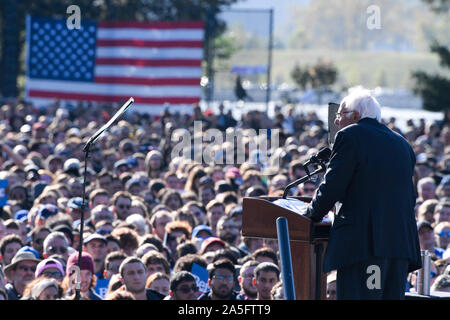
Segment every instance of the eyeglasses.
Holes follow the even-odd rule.
[[[440,237],[450,237],[450,232],[439,232],[437,235]]]
[[[95,233],[98,233],[102,235],[107,235],[111,233],[111,231],[106,229],[99,229],[95,231],[97,232]]]
[[[32,271],[30,272],[35,272],[36,268],[36,266],[31,267],[27,266],[22,266],[24,265],[20,266],[17,268],[21,271],[25,272]]]
[[[351,113],[355,111],[345,111],[343,112],[338,112],[335,114],[336,118],[336,119],[340,119],[341,118],[343,114]]]
[[[191,285],[193,286],[182,286],[177,289],[177,291],[179,291],[185,294],[189,293],[191,291],[195,292],[194,293],[198,291],[198,287],[195,285]]]
[[[47,277],[60,279],[64,276],[63,275],[61,272],[58,271],[54,272],[44,272],[41,274]]]
[[[234,277],[233,275],[226,276],[220,275],[214,275],[213,278],[221,281],[229,281],[227,282],[233,281]]]
[[[55,247],[51,246],[50,248],[49,246],[49,252],[56,253],[58,252],[62,254],[64,254],[69,250],[65,247]]]
[[[118,208],[122,209],[127,208],[125,209],[129,209],[132,207],[129,205],[124,205],[120,204],[122,205],[118,205]]]

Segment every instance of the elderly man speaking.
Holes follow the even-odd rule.
[[[337,270],[337,299],[403,299],[408,272],[421,268],[420,250],[414,211],[416,197],[413,182],[414,168],[416,159],[413,150],[405,139],[381,123],[381,111],[378,103],[368,90],[359,90],[344,98],[339,107],[336,117],[335,124],[339,127],[324,181],[319,187],[312,201],[308,206],[306,214],[314,222],[318,222],[337,204],[329,242],[324,260],[323,271]]]

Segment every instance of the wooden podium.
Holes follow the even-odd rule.
[[[322,263],[324,254],[328,240],[331,223],[321,223],[313,224],[311,220],[297,213],[274,204],[273,202],[281,197],[273,197],[264,196],[260,197],[248,197],[243,199],[243,211],[242,234],[247,237],[264,238],[277,238],[276,218],[281,217],[286,217],[288,221],[290,246],[296,299],[301,300],[326,300],[326,275],[322,271]],[[291,197],[309,203],[312,197]]]

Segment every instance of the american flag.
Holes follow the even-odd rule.
[[[88,101],[100,103],[122,103],[132,96],[135,101],[132,109],[154,113],[160,113],[167,104],[173,109],[189,111],[194,103],[198,103],[201,98],[200,80],[202,75],[202,67],[204,27],[204,22],[95,22],[81,19],[81,28],[71,30],[67,28],[65,19],[56,19],[27,16],[27,57],[26,98],[38,106],[44,106],[56,99],[64,101]]]

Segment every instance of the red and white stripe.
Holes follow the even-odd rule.
[[[133,109],[153,113],[160,113],[165,103],[169,104],[177,110],[187,111],[191,109],[193,104],[199,102],[201,97],[200,79],[202,75],[203,38],[204,32],[202,22],[99,22],[97,32],[96,57],[93,83],[70,81],[27,79],[27,96],[38,105],[46,104],[56,98],[68,101],[85,101],[122,103],[132,96],[135,101]]]

